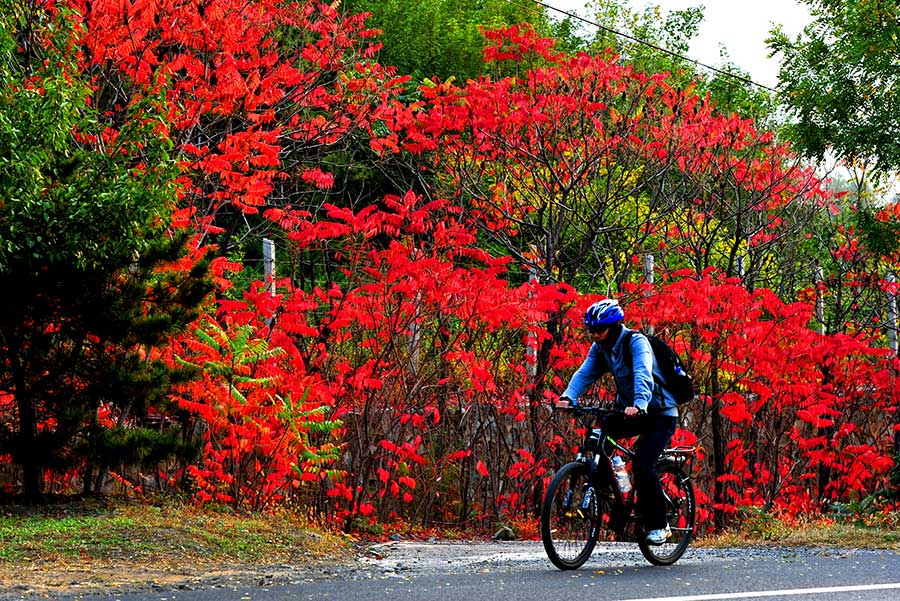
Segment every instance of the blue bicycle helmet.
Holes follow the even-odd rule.
[[[621,307],[617,301],[613,299],[605,299],[592,304],[586,311],[584,317],[584,324],[589,328],[601,328],[613,325],[624,319],[624,313]]]

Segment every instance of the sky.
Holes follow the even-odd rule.
[[[663,12],[701,5],[705,6],[704,17],[697,36],[692,43],[688,57],[714,67],[721,65],[720,47],[725,46],[732,62],[748,72],[753,81],[773,88],[777,82],[778,57],[767,58],[768,52],[764,41],[773,24],[781,24],[789,37],[795,37],[810,20],[808,6],[794,0],[755,0],[748,2],[733,0],[630,0],[630,6],[641,11],[649,4],[659,5]],[[584,7],[586,0],[542,0],[543,4],[590,18]]]

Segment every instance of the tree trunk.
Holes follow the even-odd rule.
[[[831,469],[823,462],[819,464],[818,477],[819,504],[823,511],[827,504],[826,491],[831,479]],[[823,437],[830,442],[835,434],[836,428],[832,426],[827,428],[817,428],[817,436]],[[823,375],[821,382],[821,388],[831,384],[832,379],[831,370],[827,367],[822,367]]]
[[[711,380],[710,393],[713,399],[711,418],[713,442],[713,479],[714,525],[718,531],[725,526],[726,519],[723,507],[725,503],[725,487],[720,479],[726,472],[725,460],[726,450],[726,444],[723,421],[721,413],[721,403],[718,386],[717,350],[714,350],[711,356],[710,363]]]
[[[25,392],[24,382],[18,382],[16,393],[17,406],[19,415],[19,428],[18,459],[23,470],[23,492],[26,499],[32,501],[38,500],[42,496],[43,478],[41,467],[35,459],[34,449],[36,445],[37,429],[37,418],[33,403]]]

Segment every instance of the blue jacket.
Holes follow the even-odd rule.
[[[572,377],[562,396],[575,400],[579,399],[596,380],[604,374],[612,372],[616,382],[617,394],[616,405],[622,409],[632,405],[649,413],[672,416],[678,416],[676,401],[669,391],[663,389],[659,382],[665,381],[654,359],[650,344],[646,337],[638,332],[631,336],[630,343],[633,365],[628,365],[623,356],[623,339],[630,330],[624,327],[609,353],[596,343],[592,344],[586,359]]]

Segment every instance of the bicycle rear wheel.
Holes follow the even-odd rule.
[[[546,491],[541,514],[541,536],[546,553],[553,565],[562,570],[576,569],[585,563],[592,552],[597,541],[599,520],[598,497],[594,490],[587,464],[573,462],[565,465],[555,474]]]
[[[672,533],[663,545],[650,545],[644,535],[639,536],[638,541],[641,552],[650,563],[660,566],[672,565],[684,554],[691,540],[695,523],[695,501],[693,485],[689,478],[681,469],[674,465],[660,465],[658,471],[664,494],[668,523]]]

